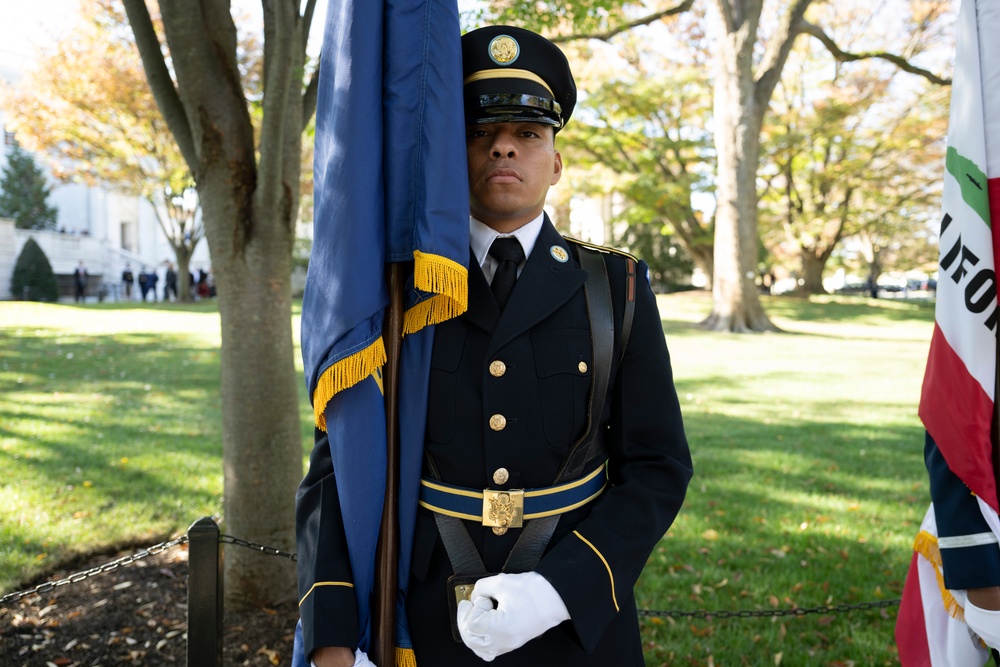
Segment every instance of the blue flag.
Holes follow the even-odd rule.
[[[360,649],[369,650],[371,639],[370,599],[374,583],[374,561],[385,488],[386,436],[381,373],[386,358],[382,330],[388,300],[386,265],[395,262],[413,262],[413,274],[406,289],[403,346],[400,377],[400,605],[405,594],[422,456],[427,386],[433,324],[461,314],[467,308],[468,204],[460,40],[457,0],[331,0],[326,17],[316,121],[314,239],[302,311],[302,351],[305,375],[318,427],[327,431],[344,516],[361,628]],[[402,606],[397,609],[397,641],[404,650],[409,646]]]

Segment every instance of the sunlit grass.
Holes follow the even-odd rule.
[[[782,334],[741,335],[707,334],[695,326],[711,308],[706,295],[669,295],[660,302],[695,465],[695,476],[681,516],[653,555],[637,589],[640,607],[659,610],[713,610],[748,611],[823,607],[899,598],[913,539],[929,500],[922,458],[922,429],[915,413],[933,319],[932,303],[833,297],[815,299],[767,298],[764,305]],[[774,617],[697,620],[656,616],[642,621],[649,665],[848,665],[899,664],[892,639],[896,608]]]
[[[752,335],[709,334],[696,326],[710,309],[710,296],[693,293],[659,297],[696,474],[678,521],[653,554],[636,590],[640,609],[685,611],[808,608],[899,598],[916,529],[929,502],[916,404],[934,315],[931,303],[837,297],[813,299],[766,298],[765,307],[783,333]],[[147,544],[181,532],[201,515],[221,516],[222,472],[218,377],[219,317],[211,302],[187,306],[102,304],[82,306],[0,303],[0,591],[14,589],[77,553],[127,544]],[[897,609],[893,608],[770,618],[703,619],[652,617],[642,621],[649,665],[876,665],[898,663],[891,634]],[[304,452],[311,444],[311,409],[299,389]]]

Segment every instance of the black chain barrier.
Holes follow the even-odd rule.
[[[46,593],[63,586],[80,582],[95,576],[116,570],[137,561],[147,558],[188,542],[188,536],[184,535],[174,540],[158,544],[139,551],[134,554],[117,559],[106,564],[73,574],[63,579],[44,583],[27,590],[11,593],[0,597],[0,605],[18,601],[28,596]]]
[[[841,613],[857,610],[869,610],[897,606],[901,603],[899,599],[881,601],[802,608],[766,609],[731,611],[727,610],[709,611],[704,610],[690,611],[662,610],[638,610],[638,616],[651,617],[692,618],[707,620],[714,619],[741,618],[755,618],[793,616],[803,616],[808,614]]]
[[[686,611],[637,609],[638,616],[647,617],[689,618],[706,620],[715,619],[780,617],[814,614],[845,613],[857,610],[870,610],[898,606],[901,599],[801,608],[742,610],[738,611],[722,610],[711,611],[705,610]],[[26,597],[43,594],[63,586],[80,582],[92,577],[107,573],[189,542],[188,535],[143,549],[134,554],[117,559],[106,564],[73,574],[63,579],[47,582],[26,590],[7,594],[0,597],[0,605],[16,602]],[[276,548],[224,534],[219,536],[219,541],[255,551],[267,555],[283,557],[297,562],[297,554],[283,551]]]

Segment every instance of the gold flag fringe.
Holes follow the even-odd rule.
[[[411,307],[404,315],[404,335],[416,332],[426,326],[436,324],[460,315],[466,311],[468,306],[468,270],[460,264],[446,257],[414,251],[414,287],[422,291],[433,293],[433,296]]]
[[[325,432],[326,428],[325,409],[327,404],[336,393],[352,386],[371,375],[374,371],[386,363],[386,353],[383,338],[379,337],[376,341],[364,349],[333,364],[325,370],[319,379],[313,395],[314,417],[316,426]]]
[[[942,562],[937,538],[929,532],[921,530],[915,539],[913,547],[914,551],[927,560],[934,568],[937,581],[941,594],[944,608],[952,618],[964,622],[964,610],[949,590],[945,587]]]
[[[443,256],[414,251],[414,288],[434,295],[410,308],[404,315],[403,335],[417,332],[425,326],[436,324],[460,315],[466,311],[468,306],[468,270],[460,264]],[[372,345],[333,364],[323,372],[313,393],[314,419],[317,427],[326,432],[325,407],[335,394],[356,384],[370,375],[387,362],[384,342],[381,337]],[[405,663],[410,667],[415,667],[415,663]]]
[[[414,649],[396,647],[395,658],[395,667],[417,667]]]

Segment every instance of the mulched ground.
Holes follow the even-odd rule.
[[[32,595],[0,608],[0,667],[90,667],[126,664],[147,666],[186,665],[187,639],[187,549],[184,545],[40,595]],[[224,619],[224,666],[263,666],[290,665],[297,610],[292,602],[276,608],[237,613],[227,612]],[[128,552],[76,562],[71,568],[50,574],[45,581],[57,580],[133,553]]]

